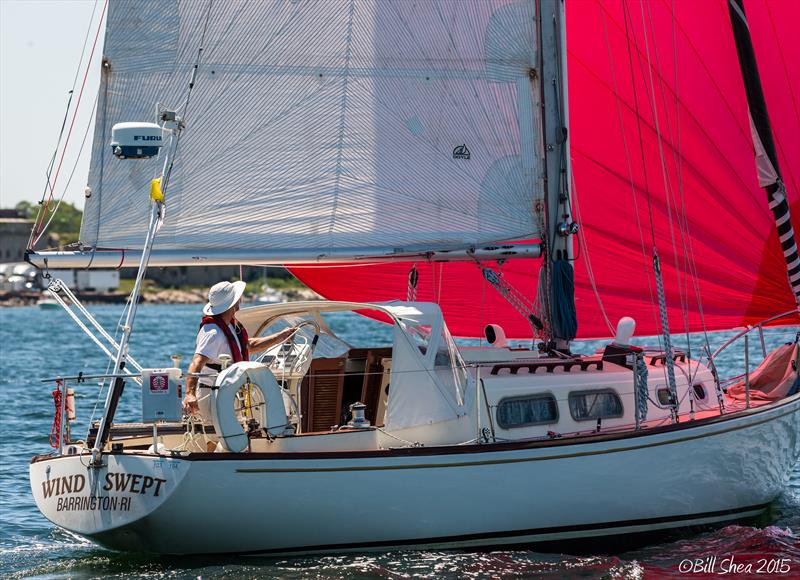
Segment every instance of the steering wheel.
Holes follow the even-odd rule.
[[[321,331],[320,327],[317,321],[313,320],[305,320],[298,324],[294,331],[286,340],[291,341],[291,351],[297,351],[297,358],[293,364],[292,371],[298,371],[303,368],[308,360],[309,356],[312,356],[319,338]],[[313,326],[314,330],[314,335],[310,343],[309,349],[302,348],[309,345],[308,339],[304,336],[298,334],[299,329],[305,326]],[[295,349],[295,337],[298,336],[303,341],[299,346],[299,348]]]
[[[258,361],[262,361],[268,356],[272,356],[272,361],[268,364],[276,370],[292,373],[299,372],[308,362],[309,356],[313,356],[314,350],[321,332],[319,324],[314,320],[305,320],[296,326],[294,332],[280,342],[270,348],[265,354],[260,357]],[[313,326],[315,331],[312,341],[305,336],[298,333],[299,329],[305,326]],[[287,361],[292,367],[287,369]]]

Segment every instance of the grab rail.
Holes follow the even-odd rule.
[[[740,338],[754,330],[758,330],[759,332],[763,356],[766,356],[766,345],[763,334],[763,327],[769,323],[782,318],[794,315],[798,316],[798,310],[794,310],[788,311],[764,320],[754,325],[749,325],[727,341],[712,354],[710,356],[708,360],[712,361],[717,358],[719,354]]]

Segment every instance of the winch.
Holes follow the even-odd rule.
[[[351,420],[348,422],[347,427],[352,428],[368,428],[372,424],[366,419],[365,415],[366,405],[361,402],[355,402],[348,407],[351,413]]]

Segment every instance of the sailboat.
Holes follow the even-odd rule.
[[[797,343],[786,344],[727,381],[715,364],[731,344],[758,340],[767,325],[797,325],[800,266],[789,211],[797,203],[798,150],[785,90],[798,87],[784,59],[783,39],[770,31],[788,27],[798,7],[737,0],[721,3],[566,3],[558,0],[179,2],[110,2],[87,199],[79,247],[65,251],[30,251],[27,260],[41,268],[138,266],[138,276],[118,336],[102,327],[63,284],[52,282],[51,293],[114,363],[111,374],[59,376],[62,405],[53,453],[36,455],[30,465],[31,491],[40,510],[54,524],[112,549],[173,554],[296,554],[426,547],[458,548],[558,541],[721,523],[760,515],[780,493],[800,454]],[[182,417],[181,396],[186,370],[141,365],[126,351],[147,266],[282,264],[329,300],[255,306],[236,315],[252,337],[292,324],[298,332],[256,359],[224,365],[202,397],[200,416]],[[95,378],[109,386],[102,415],[82,441],[69,435],[68,390]],[[325,317],[347,311],[391,325],[392,345],[354,348],[334,334]],[[741,329],[717,352],[677,347],[687,332]],[[123,424],[113,421],[122,395],[141,388],[142,423]],[[610,338],[600,353],[574,355],[572,340]],[[636,333],[660,337],[656,347],[635,346]],[[482,346],[459,346],[454,337],[482,337]]]

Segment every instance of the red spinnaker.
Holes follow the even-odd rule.
[[[663,269],[671,331],[728,329],[755,322],[795,308],[766,193],[758,186],[745,96],[725,0],[701,2],[576,2],[567,3],[570,124],[576,214],[581,225],[575,268],[579,338],[609,336],[621,316],[635,317],[639,335],[660,333],[653,277],[651,224]],[[800,21],[800,3],[789,0],[747,0],[745,6],[796,230],[800,227],[800,55],[795,24]],[[500,323],[509,337],[530,337],[529,325],[483,278],[475,263],[436,264],[419,263],[418,299],[439,302],[452,332],[459,336],[480,336],[485,323]],[[366,266],[292,267],[292,273],[328,299],[367,301],[406,299],[409,263]],[[540,261],[518,260],[501,267],[507,281],[534,298]]]

